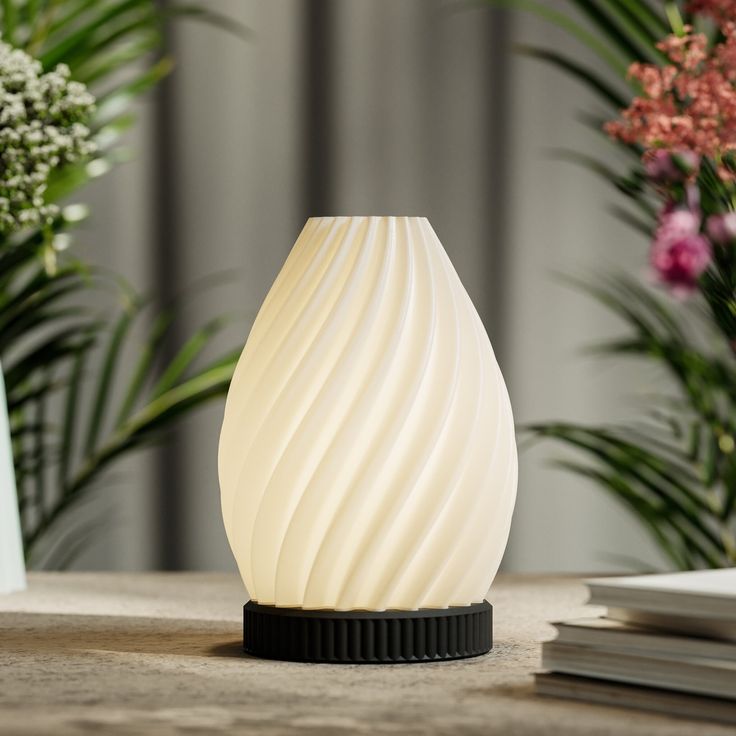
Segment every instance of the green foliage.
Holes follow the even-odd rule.
[[[652,288],[625,276],[601,279],[598,283],[575,282],[578,286],[618,316],[628,328],[624,337],[593,347],[597,355],[641,359],[658,366],[672,386],[672,396],[648,396],[641,407],[644,419],[625,426],[584,426],[562,422],[536,424],[527,429],[537,438],[553,438],[576,451],[576,458],[559,461],[559,466],[596,483],[632,511],[647,529],[675,568],[736,566],[736,313],[736,257],[733,248],[721,248],[702,280],[698,296],[688,306],[657,295]],[[599,74],[580,62],[549,49],[524,47],[522,52],[557,67],[584,85],[613,116],[637,91],[630,86],[624,71],[630,61],[661,62],[655,43],[670,32],[670,20],[680,21],[681,14],[675,2],[657,3],[646,0],[567,0],[568,13],[542,8],[527,0],[487,0],[490,4],[534,12],[564,29],[606,63],[609,73]],[[621,175],[593,156],[565,150],[562,155],[588,168],[626,197],[628,206],[616,206],[613,211],[638,233],[651,237],[656,225],[656,199],[646,185],[640,163],[641,150],[617,144],[629,169]],[[734,208],[727,188],[708,162],[704,161],[697,181],[704,215]],[[599,131],[604,120],[589,115],[584,122]]]
[[[164,344],[174,311],[146,316],[152,306],[113,280],[102,278],[91,265],[77,260],[67,249],[69,231],[84,211],[77,205],[64,208],[48,227],[0,239],[0,351],[7,394],[25,549],[28,559],[54,566],[68,564],[98,526],[75,513],[113,463],[132,451],[153,443],[186,413],[226,393],[237,356],[231,352],[207,363],[200,356],[222,326],[222,320],[212,321],[190,338],[167,365]],[[135,121],[132,104],[167,74],[172,67],[162,48],[165,17],[155,0],[9,0],[0,2],[0,25],[3,40],[39,59],[47,72],[63,62],[70,68],[72,78],[87,85],[98,101],[90,127],[98,147],[93,159],[68,165],[56,171],[45,194],[47,203],[63,203],[96,176],[106,173],[121,158],[120,137]],[[170,12],[222,25],[242,35],[246,31],[202,6],[171,4]],[[104,315],[88,305],[90,288],[107,294],[115,306]],[[120,362],[125,351],[139,355],[133,375],[124,375]]]
[[[18,456],[31,458],[30,464],[18,466],[19,499],[24,512],[24,543],[29,554],[65,512],[89,493],[106,469],[124,454],[157,440],[169,426],[187,412],[227,390],[237,354],[230,354],[198,366],[197,354],[223,323],[210,324],[184,345],[168,366],[160,367],[166,331],[155,323],[143,338],[133,336],[133,325],[142,319],[145,303],[135,298],[125,305],[115,322],[76,322],[72,327],[49,336],[39,348],[30,348],[7,366],[9,404],[13,416],[12,433]],[[140,356],[132,376],[120,375],[119,362],[127,343]],[[44,423],[54,407],[61,407],[59,428],[50,427]],[[45,503],[50,479],[55,489],[51,503]],[[20,364],[28,380],[18,381],[16,375]],[[101,363],[101,369],[91,370],[93,363]],[[59,362],[62,370],[53,370]]]
[[[736,565],[736,372],[731,355],[701,349],[702,335],[712,333],[711,321],[703,314],[693,314],[690,326],[666,302],[629,277],[617,276],[593,285],[581,282],[577,285],[619,316],[630,327],[626,337],[594,346],[598,355],[645,359],[658,364],[671,380],[674,396],[648,397],[644,422],[623,426],[582,426],[561,422],[534,425],[527,428],[538,437],[555,438],[586,456],[588,461],[561,461],[559,466],[595,481],[634,512],[651,533],[675,567],[682,569]]]

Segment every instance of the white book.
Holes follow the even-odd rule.
[[[678,660],[691,658],[698,659],[723,659],[736,662],[736,642],[725,642],[700,637],[684,636],[639,626],[635,626],[606,618],[584,618],[553,623],[558,633],[555,641],[559,643],[590,647],[600,650],[627,652],[644,656]]]
[[[591,579],[586,581],[590,594],[590,603],[616,609],[624,609],[673,616],[719,620],[736,624],[736,568],[648,575]]]
[[[608,607],[607,617],[636,626],[736,642],[736,568],[621,577],[598,578],[585,581],[590,593],[589,603]]]
[[[701,719],[731,724],[736,724],[736,701],[697,695],[688,694],[655,688],[636,686],[602,680],[555,673],[537,673],[535,677],[536,692],[541,695],[566,698],[605,705],[647,710],[666,714],[670,716]]]
[[[731,699],[736,699],[736,662],[692,657],[675,661],[671,658],[662,658],[625,651],[597,650],[588,646],[581,646],[550,641],[542,645],[542,662],[543,668],[567,674],[611,680],[621,682]]]
[[[622,608],[615,608],[609,607],[607,611],[607,617],[614,620],[631,625],[696,637],[709,638],[731,642],[736,642],[736,623],[728,620],[709,617],[689,616],[661,613]]]

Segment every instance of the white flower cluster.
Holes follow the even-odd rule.
[[[57,206],[45,202],[45,193],[49,179],[54,169],[90,155],[95,149],[86,122],[94,108],[94,98],[83,84],[70,80],[69,68],[62,64],[44,75],[41,64],[31,56],[0,41],[0,238],[22,228],[40,226],[50,221],[58,212]]]

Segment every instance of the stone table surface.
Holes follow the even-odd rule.
[[[540,642],[553,636],[546,621],[582,615],[586,594],[579,580],[559,578],[499,577],[488,596],[494,605],[495,645],[489,656],[461,661],[415,665],[327,665],[275,662],[246,657],[241,652],[242,585],[236,575],[189,573],[121,574],[97,573],[31,573],[28,591],[0,597],[0,734],[205,734],[236,733],[328,735],[335,734],[550,734],[705,735],[735,733],[727,727],[635,711],[539,697],[533,693],[532,673],[540,668]]]

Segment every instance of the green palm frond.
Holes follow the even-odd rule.
[[[618,110],[626,106],[626,99],[625,94],[619,91],[617,87],[600,75],[572,59],[557,51],[523,44],[517,44],[514,49],[519,53],[530,58],[536,59],[556,67],[582,83],[604,101],[611,109]]]
[[[631,4],[617,0],[567,0],[593,27],[599,33],[630,62],[637,61],[664,61],[665,57],[656,48],[656,44],[660,39],[662,34],[652,29],[649,22],[652,18],[658,18],[657,14],[642,0],[638,12],[634,11]],[[652,14],[646,13],[647,8]]]
[[[486,4],[497,7],[527,12],[537,16],[566,32],[583,47],[589,50],[595,55],[611,70],[620,76],[624,76],[629,62],[628,51],[607,40],[603,40],[596,35],[595,29],[591,30],[585,22],[568,13],[556,10],[540,0],[485,0]]]
[[[675,566],[682,569],[736,565],[736,367],[731,356],[704,348],[717,343],[703,338],[713,328],[695,313],[692,326],[683,323],[682,316],[675,313],[671,305],[628,276],[614,276],[593,283],[577,280],[569,280],[619,316],[627,327],[627,335],[595,346],[595,352],[649,360],[658,364],[678,393],[677,399],[647,398],[649,422],[610,427],[583,426],[562,421],[533,424],[526,429],[535,437],[554,439],[588,458],[588,462],[562,460],[557,465],[597,483],[633,511]]]
[[[36,521],[23,526],[27,554],[32,554],[41,538],[56,526],[60,518],[86,496],[100,476],[123,454],[156,440],[185,413],[226,393],[237,358],[234,351],[201,366],[198,360],[223,325],[223,320],[212,321],[194,334],[168,364],[163,360],[166,335],[160,324],[170,325],[170,320],[153,319],[154,324],[143,338],[137,337],[133,329],[135,322],[143,319],[147,300],[137,299],[130,303],[127,296],[116,320],[88,324],[85,333],[77,327],[73,334],[74,340],[59,359],[49,363],[48,352],[57,343],[53,339],[44,344],[45,357],[33,355],[40,368],[22,373],[11,367],[6,374],[11,405],[16,409],[11,416],[19,457],[27,457],[42,442],[60,442],[56,453],[38,453],[34,456],[35,472],[18,478],[25,508],[34,508]],[[51,383],[55,379],[57,399],[63,404],[60,432],[45,425],[43,413],[20,411],[23,406],[42,405],[49,400]],[[139,353],[146,356],[130,376],[120,375],[119,367],[126,348],[128,354]],[[56,479],[51,498],[43,487],[50,474]],[[46,382],[37,391],[33,378],[41,375],[40,365]],[[16,403],[22,391],[30,394],[23,403]],[[100,369],[91,370],[89,366],[100,364]]]

